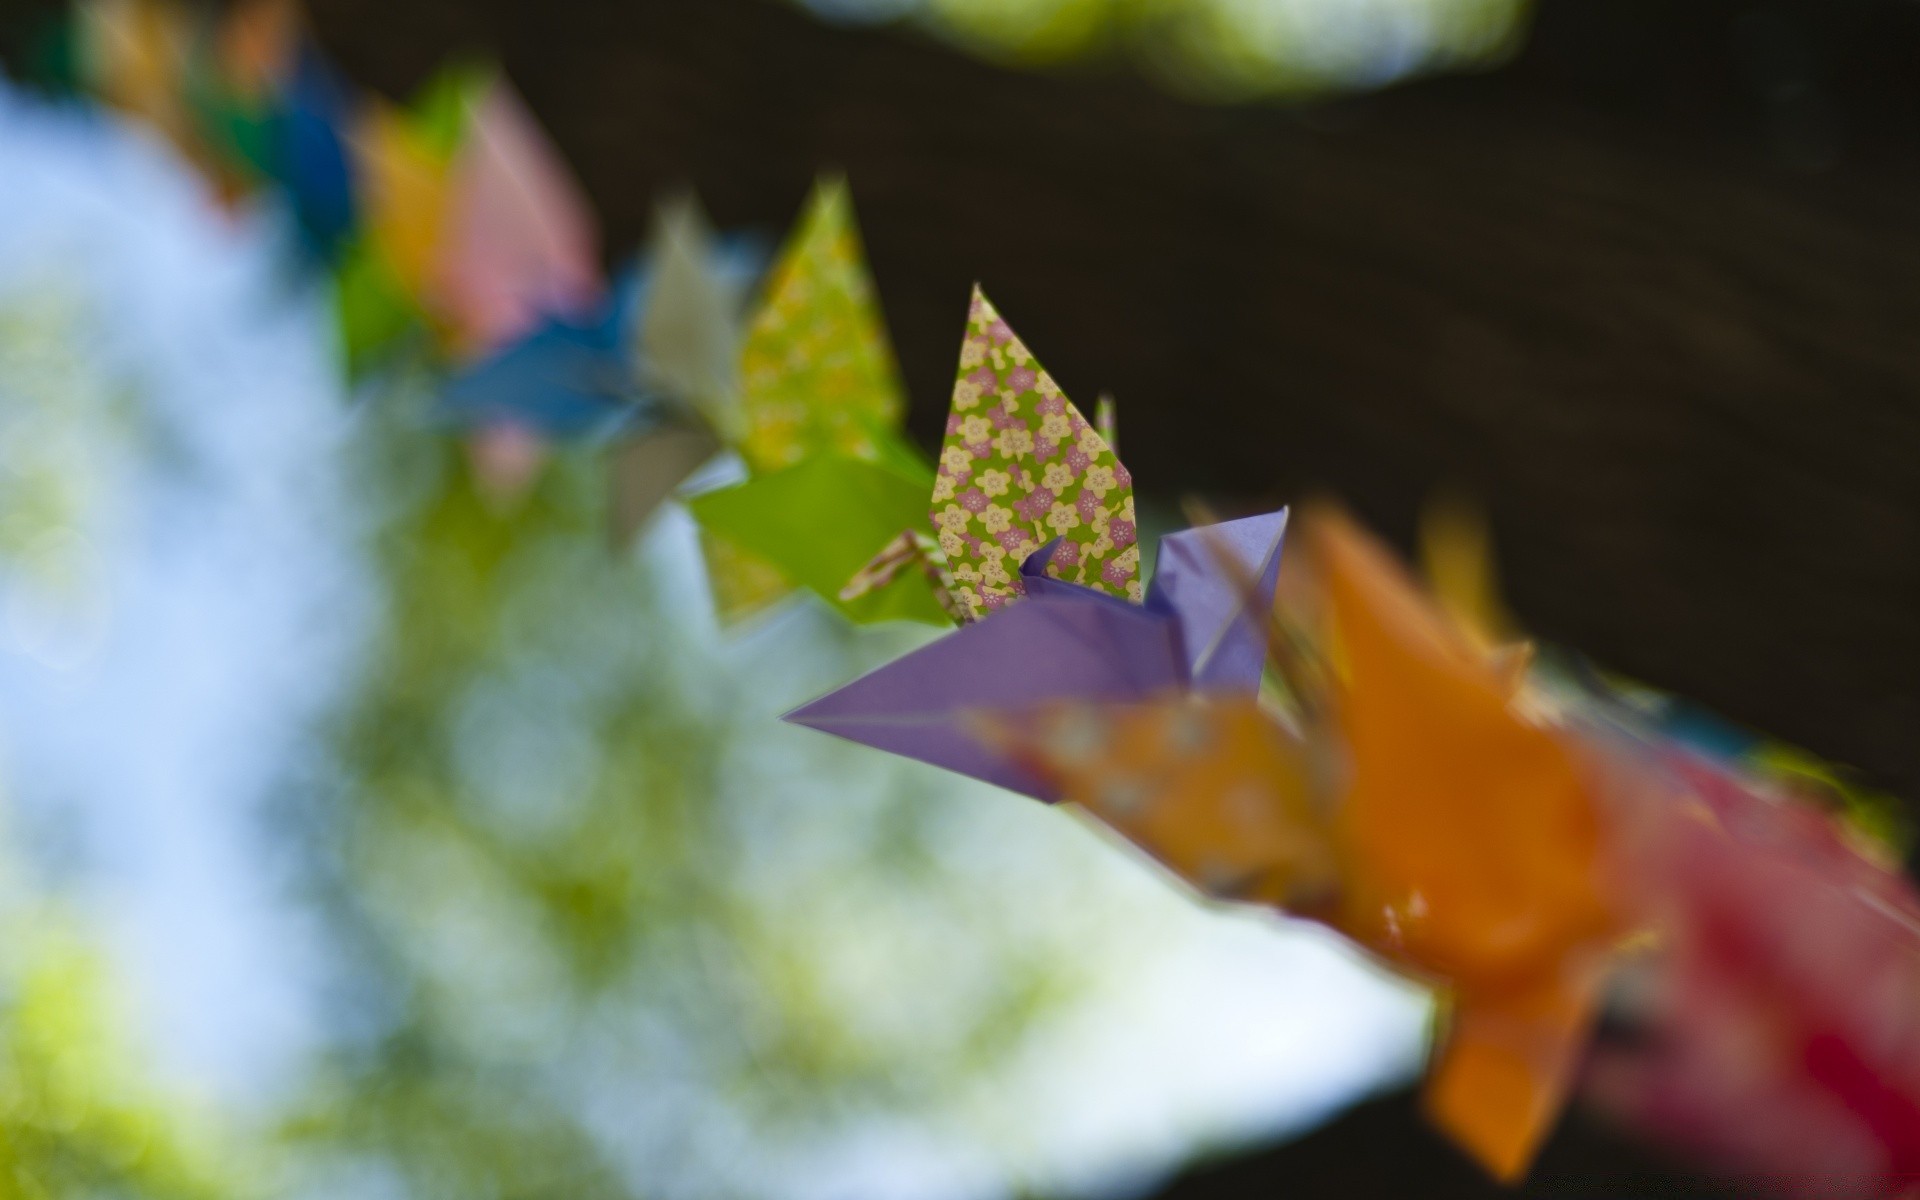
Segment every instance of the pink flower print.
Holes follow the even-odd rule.
[[[1082,439],[1088,430],[1092,428],[1079,412],[1075,411],[1068,414],[1069,421],[1070,435],[1076,441]]]
[[[1090,491],[1082,490],[1076,498],[1076,507],[1083,520],[1091,525],[1098,513],[1102,511],[1099,498]],[[966,504],[965,494],[961,496],[961,503]]]
[[[1134,544],[1136,540],[1136,530],[1134,522],[1116,518],[1110,521],[1108,527],[1108,535],[1116,547],[1126,547]]]
[[[1018,414],[1003,404],[989,409],[987,415],[994,428],[998,431],[1002,431],[1020,426],[1022,421]]]
[[[981,460],[991,457],[995,452],[995,445],[990,441],[982,441],[966,446],[976,460]]]
[[[1116,461],[1114,472],[1114,476],[1117,486],[1121,488],[1130,488],[1132,483],[1130,472],[1121,464]]]
[[[966,491],[961,493],[958,498],[960,505],[971,513],[979,514],[989,506],[989,499],[983,492],[976,488],[970,488]]]
[[[960,431],[963,418],[958,411],[950,411],[947,419],[945,431],[948,436],[957,435]]]
[[[987,331],[989,337],[997,344],[1003,345],[1013,340],[1014,336],[1013,332],[1005,321],[996,316]]]
[[[982,395],[997,393],[1000,385],[999,380],[990,366],[983,365],[966,377],[967,381],[979,388]]]
[[[1108,560],[1102,568],[1101,577],[1104,582],[1113,588],[1128,588],[1131,597],[1130,579],[1128,572],[1123,564],[1117,560]]]
[[[1017,393],[1025,392],[1032,389],[1037,381],[1037,373],[1028,366],[1018,366],[1008,374],[1006,382],[1007,387]]]
[[[1054,566],[1060,568],[1076,567],[1079,563],[1081,555],[1081,548],[1079,544],[1071,540],[1062,540],[1052,554],[1051,561]]]
[[[1037,411],[1043,415],[1050,415],[1063,414],[1066,410],[1067,401],[1063,393],[1055,392],[1049,395],[1043,395],[1036,405]]]
[[[1052,458],[1059,450],[1059,442],[1046,438],[1041,438],[1035,441],[1035,454],[1036,458],[1043,460]]]
[[[1092,463],[1092,457],[1077,445],[1067,452],[1066,464],[1076,475],[1086,470]]]
[[[1031,522],[1040,520],[1050,509],[1056,499],[1055,494],[1049,489],[1043,487],[1035,489],[1028,495],[1015,503],[1014,507],[1017,513],[1025,520]]]

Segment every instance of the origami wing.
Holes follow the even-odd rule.
[[[1326,819],[1312,801],[1305,747],[1248,698],[1172,694],[1135,704],[1057,703],[1019,714],[994,713],[979,719],[981,736],[1070,800],[1083,806],[1194,887],[1217,898],[1271,903],[1299,911],[1323,908],[1336,889],[1336,862]]]
[[[926,481],[881,464],[833,453],[814,454],[796,465],[691,499],[688,506],[705,531],[770,564],[792,582],[811,589],[855,623],[905,618],[944,625],[948,620],[929,589],[903,579],[850,600],[840,598],[842,587],[870,559],[873,550],[910,524],[924,502]]]
[[[1302,531],[1330,613],[1337,675],[1333,713],[1349,769],[1337,829],[1344,858],[1340,929],[1387,958],[1453,984],[1458,1015],[1428,1083],[1428,1107],[1435,1120],[1502,1179],[1521,1174],[1562,1103],[1583,1039],[1594,988],[1583,967],[1615,925],[1599,881],[1600,821],[1570,752],[1556,736],[1521,719],[1509,704],[1510,684],[1481,650],[1424,599],[1383,548],[1340,516],[1318,512]]]
[[[764,299],[752,318],[740,351],[739,370],[744,427],[739,431],[741,453],[754,472],[778,470],[815,453],[832,452],[856,458],[877,459],[882,453],[876,439],[897,428],[905,409],[905,396],[857,234],[848,189],[841,179],[823,179],[817,184],[806,211],[771,272]]]
[[[355,174],[359,184],[362,228],[343,254],[336,279],[337,299],[350,372],[357,372],[414,329],[427,324],[423,303],[430,288],[434,258],[445,223],[448,195],[448,162],[409,115],[374,98],[366,103],[351,141]]]
[[[1229,521],[1170,534],[1160,540],[1146,607],[1170,615],[1177,623],[1193,689],[1252,692],[1258,691],[1267,656],[1268,614],[1272,609],[1288,516],[1285,508],[1270,514]]]
[[[977,778],[1045,801],[1056,799],[1060,792],[981,740],[971,727],[981,712],[1023,711],[1051,699],[1140,700],[1180,687],[1184,673],[1170,624],[1140,609],[1064,595],[1037,597],[970,624],[786,715],[786,720]]]
[[[352,140],[356,172],[359,179],[368,237],[380,260],[411,297],[422,297],[430,286],[435,254],[446,223],[449,190],[449,162],[407,115],[387,104],[372,100],[365,109]]]
[[[331,260],[356,225],[358,218],[355,175],[346,140],[354,119],[348,89],[311,43],[300,45],[276,121],[274,174],[289,196],[301,232],[310,250],[323,259]]]
[[[76,6],[76,64],[81,80],[106,101],[137,116],[167,136],[174,145],[190,155],[195,148],[195,138],[183,101],[183,78],[193,38],[184,9],[150,0],[84,0]]]
[[[717,253],[704,217],[690,195],[664,203],[656,213],[646,304],[640,306],[636,339],[641,382],[650,390],[668,396],[697,413],[723,437],[736,437],[739,424],[734,366],[740,345],[737,294],[725,285],[715,267]]]
[[[1038,547],[1057,537],[1064,540],[1050,558],[1050,577],[1097,588],[1137,602],[1141,600],[1131,479],[1097,430],[1078,412],[976,286],[933,493],[931,520],[960,590],[960,598],[977,617],[1002,606],[1023,591],[1014,571]]]
[[[253,0],[233,6],[220,21],[212,54],[196,54],[188,76],[189,94],[201,132],[217,160],[216,175],[229,193],[236,194],[273,173],[275,153],[272,143],[273,115],[283,96],[305,34],[298,6],[291,0]]]
[[[702,464],[725,447],[727,432],[739,425],[734,362],[738,350],[740,298],[764,261],[760,248],[749,239],[715,240],[691,195],[660,206],[646,259],[616,285],[609,326],[630,331],[635,350],[631,371],[662,424],[642,431],[615,452],[612,462],[612,533],[616,547],[627,544],[657,508]],[[792,586],[777,571],[709,534],[703,534],[706,564],[724,620],[746,614],[784,595]]]
[[[456,376],[443,393],[441,412],[449,420],[464,427],[508,422],[550,440],[573,440],[611,434],[653,413],[637,404],[630,368],[612,332],[603,325],[583,325],[550,318],[529,334]]]
[[[628,547],[656,509],[690,475],[722,448],[711,430],[703,424],[672,421],[624,439],[613,448],[609,465],[609,535],[616,550]]]
[[[466,137],[453,163],[448,224],[437,253],[434,274],[435,307],[452,322],[458,347],[471,355],[504,345],[550,316],[577,318],[594,307],[601,295],[597,224],[576,181],[526,108],[505,81],[498,78],[472,108]]]

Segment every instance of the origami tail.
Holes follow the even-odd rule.
[[[1452,1024],[1430,1070],[1423,1103],[1430,1120],[1503,1183],[1516,1183],[1525,1173],[1560,1114],[1574,1079],[1598,1002],[1605,972],[1596,967],[1566,972],[1511,990],[1460,996]]]

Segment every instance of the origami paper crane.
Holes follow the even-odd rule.
[[[1632,1036],[1600,1043],[1588,1090],[1607,1110],[1669,1147],[1689,1153],[1775,1193],[1815,1197],[1882,1197],[1920,1184],[1920,1045],[1912,1033],[1913,1001],[1920,996],[1920,896],[1903,876],[1858,851],[1828,814],[1775,791],[1722,762],[1676,746],[1640,769],[1656,777],[1631,793],[1650,825],[1636,878],[1658,919],[1663,938],[1637,969],[1636,1003],[1624,1014]]]
[[[1214,895],[1276,903],[1323,921],[1402,970],[1446,986],[1451,1019],[1430,1071],[1425,1100],[1434,1121],[1502,1179],[1521,1174],[1570,1087],[1618,922],[1604,879],[1600,821],[1573,751],[1559,732],[1536,726],[1515,713],[1512,681],[1499,662],[1429,605],[1383,550],[1341,516],[1311,513],[1300,533],[1307,607],[1323,620],[1321,651],[1328,665],[1323,713],[1297,734],[1245,697],[1144,696],[1121,703],[1043,705],[1030,714],[1009,713],[1004,696],[984,723],[984,739],[1037,779],[1106,819],[1192,883]],[[1044,593],[970,628],[988,629],[1044,599]]]
[[[1450,1027],[1430,1072],[1426,1102],[1434,1120],[1502,1179],[1520,1175],[1559,1110],[1586,1038],[1617,917],[1603,881],[1602,825],[1573,750],[1563,736],[1519,716],[1512,703],[1513,681],[1490,656],[1429,605],[1378,544],[1336,514],[1310,521],[1304,545],[1320,569],[1336,652],[1335,724],[1350,770],[1336,810],[1346,878],[1336,925],[1355,940],[1406,968],[1450,983],[1454,1006]]]
[[[877,355],[878,324],[864,283],[852,284],[843,247],[850,235],[842,199],[828,195],[802,232],[828,248],[795,249],[780,297],[840,295],[821,320],[806,324],[792,341],[776,332],[786,324],[759,321],[744,358],[751,462],[811,464],[789,478],[765,473],[729,493],[695,498],[693,510],[708,530],[756,554],[857,622],[904,618],[939,624],[976,619],[1024,591],[1019,565],[1044,542],[1060,542],[1045,561],[1048,577],[1083,582],[1137,602],[1141,599],[1131,481],[1098,429],[1088,424],[976,287],[938,470],[933,473],[892,429],[901,405],[889,358]],[[940,559],[915,548],[916,509],[930,515]],[[778,371],[779,363],[808,364],[823,358],[834,370]],[[930,588],[901,567],[917,557],[925,566]],[[785,297],[764,312],[785,312],[800,301]],[[831,526],[829,537],[796,535]],[[838,354],[821,349],[829,343],[846,345]]]
[[[731,324],[746,278],[754,272],[757,256],[750,245],[714,246],[690,197],[661,206],[649,260],[621,280],[588,321],[547,317],[532,331],[456,376],[443,393],[442,418],[484,432],[510,426],[543,442],[610,443],[611,532],[616,545],[625,545],[652,509],[722,445],[708,418],[725,398],[703,390],[712,380],[713,326]]]
[[[1058,539],[1035,551],[1021,567],[1025,597],[786,715],[786,720],[942,767],[1051,802],[1061,791],[976,735],[972,724],[981,712],[1020,712],[1052,699],[1129,703],[1196,691],[1249,697],[1258,690],[1266,653],[1265,609],[1272,601],[1288,514],[1283,511],[1170,535],[1162,541],[1160,568],[1142,605],[1098,589],[1054,579],[1047,573],[1066,542]]]
[[[691,498],[689,507],[711,540],[728,548],[708,556],[716,590],[764,600],[793,583],[807,587],[854,621],[913,619],[942,623],[948,620],[929,591],[904,583],[843,600],[840,590],[879,547],[915,521],[934,485],[934,472],[898,431],[906,402],[860,249],[846,186],[838,179],[823,179],[779,258],[739,350],[738,409],[721,420],[723,431],[730,425],[752,477],[742,484]],[[762,575],[757,587],[740,578],[756,572]]]

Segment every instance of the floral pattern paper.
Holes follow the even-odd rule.
[[[794,465],[812,453],[834,451],[871,461],[880,457],[879,433],[897,427],[905,408],[904,392],[863,256],[845,183],[835,178],[818,183],[808,209],[773,270],[763,303],[753,318],[741,350],[740,383],[747,429],[740,450],[756,473]]]
[[[1047,571],[1053,578],[1097,588],[1136,603],[1142,600],[1132,480],[1097,429],[1084,418],[976,286],[932,498],[931,518],[939,544],[949,561],[962,605],[977,619],[1024,594],[1019,572],[1022,560],[1049,541],[1061,539]]]

